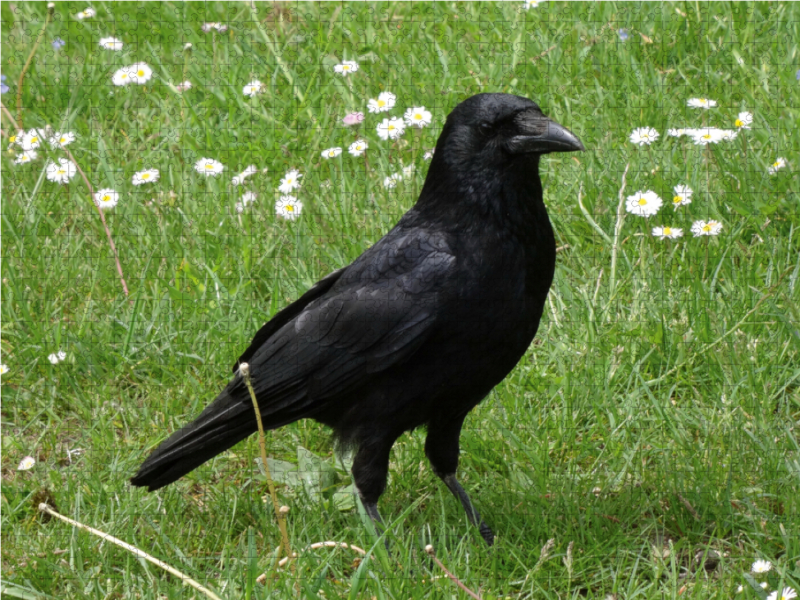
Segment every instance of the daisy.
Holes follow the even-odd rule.
[[[644,145],[649,145],[659,137],[658,131],[650,127],[642,127],[634,130],[630,136],[630,142],[641,146]]]
[[[246,178],[256,173],[258,169],[253,165],[249,165],[244,171],[238,175],[232,178],[232,185],[237,186],[243,184]]]
[[[684,128],[671,128],[673,129],[668,129],[668,135],[672,137],[680,137],[686,134],[687,130]]]
[[[296,170],[290,170],[281,181],[278,190],[285,194],[299,188],[300,186],[299,179],[303,176]]]
[[[687,186],[683,185],[676,185],[673,189],[675,194],[673,198],[673,206],[676,210],[679,206],[688,205],[691,201],[691,197],[693,193],[692,189]]]
[[[221,173],[225,168],[219,161],[208,158],[201,158],[195,165],[195,170],[199,173],[204,174],[207,176],[215,176]]]
[[[59,351],[56,353],[48,355],[48,360],[54,365],[66,359],[66,353],[63,351]]]
[[[182,92],[188,90],[192,88],[192,86],[191,82],[187,80],[183,82],[176,85],[176,89],[178,92]]]
[[[540,5],[541,1],[539,0],[524,0],[523,5],[523,10],[528,10],[531,8],[536,8]]]
[[[255,202],[257,197],[256,192],[249,191],[244,193],[241,197],[242,206],[246,206]]]
[[[669,238],[674,239],[683,236],[683,230],[679,228],[673,228],[666,226],[664,227],[654,227],[652,231],[652,235],[661,239]]]
[[[208,32],[212,30],[212,29],[216,30],[221,33],[224,33],[228,28],[227,26],[219,22],[210,22],[209,23],[205,23],[201,26],[202,32]]]
[[[253,96],[263,91],[264,87],[263,83],[258,80],[254,80],[249,83],[243,88],[243,94],[246,96]]]
[[[34,466],[36,462],[34,458],[30,456],[25,456],[19,464],[17,470],[21,471],[30,469]]]
[[[46,176],[49,181],[60,183],[68,183],[73,178],[77,171],[75,164],[64,158],[60,158],[57,164],[51,161],[49,161],[46,167]]]
[[[728,141],[733,141],[738,135],[738,131],[732,130],[720,130],[720,136],[721,140]]]
[[[118,51],[123,48],[123,42],[115,37],[100,38],[99,44],[102,48],[110,50]]]
[[[9,372],[9,368],[8,367],[6,364],[0,364],[0,376]]]
[[[707,128],[687,130],[687,133],[692,136],[693,140],[696,145],[707,145],[711,143],[718,143],[722,138],[722,130],[712,127],[707,127]]]
[[[358,71],[359,67],[356,61],[343,61],[343,63],[334,66],[334,71],[344,76],[346,76],[351,73]]]
[[[132,182],[133,185],[141,185],[145,183],[151,182],[155,182],[159,179],[160,175],[159,170],[155,169],[148,169],[143,171],[137,172],[133,175]]]
[[[275,206],[276,214],[280,217],[289,220],[296,220],[300,215],[302,211],[302,203],[294,196],[285,195],[280,197]]]
[[[106,210],[114,207],[117,205],[119,198],[119,194],[115,190],[108,188],[95,192],[95,202],[101,210]]]
[[[116,86],[123,86],[128,84],[132,82],[132,78],[130,70],[130,67],[123,67],[114,72],[112,78],[112,83]]]
[[[403,168],[402,171],[403,177],[411,177],[414,173],[416,170],[416,166],[412,164]]]
[[[780,156],[768,169],[769,174],[775,174],[779,170],[786,166],[786,160]]]
[[[434,154],[434,149],[432,149],[430,150],[425,152],[423,156],[423,160],[431,160]]]
[[[402,181],[402,177],[399,173],[395,173],[385,178],[383,184],[385,188],[390,189],[395,188],[398,182]]]
[[[75,133],[71,132],[58,132],[48,139],[48,142],[54,147],[63,147],[73,142],[76,138]]]
[[[403,120],[399,118],[393,117],[384,119],[377,127],[377,132],[380,138],[384,140],[391,139],[396,139],[402,136],[406,126]]]
[[[138,84],[144,84],[151,79],[153,72],[151,68],[145,63],[136,63],[129,68],[132,81]]]
[[[780,596],[777,591],[773,592],[767,596],[767,600],[791,600],[797,597],[797,593],[793,588],[789,587],[784,587]]]
[[[760,574],[767,573],[772,569],[772,565],[769,561],[761,560],[756,560],[752,565],[751,570],[753,573]]]
[[[431,124],[432,120],[432,116],[431,112],[426,110],[424,106],[419,107],[414,107],[410,108],[405,112],[404,117],[405,121],[408,126],[415,126],[421,128]]]
[[[740,584],[737,588],[736,591],[736,593],[742,593],[744,590],[744,586]]]
[[[361,156],[368,147],[367,141],[363,140],[358,140],[349,145],[348,151],[351,155],[356,156]]]
[[[35,149],[39,147],[44,139],[44,135],[38,129],[32,129],[24,133],[25,134],[21,137],[20,146],[26,151]]]
[[[328,159],[333,158],[339,156],[342,152],[342,147],[333,147],[323,151],[321,154],[322,157]]]
[[[76,15],[77,20],[81,20],[93,17],[96,15],[96,11],[93,8],[89,7],[84,10]]]
[[[344,124],[348,126],[357,124],[361,123],[364,119],[364,114],[361,112],[353,112],[345,116],[342,120]]]
[[[708,109],[717,105],[716,101],[705,98],[692,98],[687,101],[687,106],[694,108],[701,108]]]
[[[15,164],[25,164],[30,162],[36,159],[38,155],[35,150],[28,150],[30,151],[25,151],[20,154],[15,160]]]
[[[693,223],[691,230],[695,237],[706,236],[715,236],[719,234],[723,226],[720,222],[713,220],[707,222],[700,220]],[[765,562],[763,561],[756,561],[753,566],[755,567],[759,562]],[[758,570],[753,572],[759,572]]]
[[[395,106],[396,100],[396,95],[387,91],[379,94],[378,99],[370,99],[368,102],[368,112],[373,113],[386,112],[390,110]]]
[[[744,111],[746,112],[740,112],[734,124],[737,128],[744,129],[749,129],[753,121],[753,117],[752,113]]]
[[[626,210],[630,213],[648,218],[658,212],[662,204],[662,199],[654,192],[649,190],[644,192],[638,191],[633,195],[627,197],[626,206]]]

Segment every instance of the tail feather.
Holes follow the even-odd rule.
[[[176,432],[166,440],[147,458],[131,481],[134,486],[147,487],[152,492],[175,481],[212,458],[228,449],[257,431],[257,427],[252,405],[240,401],[232,397],[226,389],[200,414],[196,420]]]

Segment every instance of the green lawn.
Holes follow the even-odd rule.
[[[427,543],[466,586],[487,598],[731,598],[761,598],[786,586],[800,590],[800,195],[800,52],[800,3],[545,3],[526,10],[518,3],[255,3],[92,3],[96,16],[75,18],[89,4],[59,2],[23,79],[23,128],[76,133],[68,148],[94,188],[114,188],[120,202],[104,212],[130,293],[126,298],[104,228],[79,173],[66,186],[47,180],[45,164],[66,154],[44,142],[26,165],[14,136],[19,78],[45,22],[46,3],[2,3],[3,142],[2,147],[2,414],[2,594],[18,598],[201,598],[198,593],[144,560],[36,511],[44,499],[63,514],[138,546],[230,599],[296,596],[296,579],[304,598],[467,598],[422,551]],[[381,512],[393,525],[388,556],[345,492],[349,481],[323,427],[306,420],[267,434],[268,451],[274,459],[323,469],[314,482],[284,473],[278,494],[288,506],[292,548],[332,539],[375,551],[381,560],[357,563],[351,550],[311,549],[264,585],[253,579],[271,568],[280,537],[251,438],[161,492],[148,494],[126,482],[156,443],[197,414],[229,379],[231,366],[263,322],[329,272],[347,264],[385,233],[415,201],[428,168],[426,159],[451,108],[471,94],[492,91],[526,95],[579,136],[589,152],[546,156],[540,172],[559,247],[556,276],[537,339],[518,366],[466,420],[459,476],[499,540],[489,549],[423,458],[424,431],[403,436],[395,447]],[[376,126],[416,105],[432,111],[432,124],[393,141],[379,139]],[[300,171],[302,214],[292,221],[276,215],[279,182],[291,168]],[[736,139],[702,146],[667,129],[709,127],[739,131]],[[665,205],[649,219],[625,212],[626,198],[652,189]],[[113,85],[114,71],[140,61],[153,68],[145,84]],[[386,113],[369,114],[366,101],[385,91],[396,93],[397,105]],[[629,136],[638,127],[654,127],[660,135],[651,145],[634,145]],[[193,168],[202,157],[219,160],[226,169],[208,178]],[[690,229],[697,220],[721,222],[719,235],[694,236]],[[691,204],[673,208],[676,184],[692,188]],[[657,239],[650,230],[665,226],[684,230],[680,239]],[[133,174],[154,167],[159,181],[134,186]],[[770,573],[746,576],[757,558],[772,562]],[[359,126],[345,127],[340,119],[354,110],[366,114]],[[111,35],[123,42],[122,50],[103,49],[98,41]],[[258,171],[235,187],[230,179],[252,164]],[[365,157],[347,153],[356,138],[369,144]],[[353,59],[360,69],[344,77],[333,68]],[[738,129],[734,122],[745,110],[754,116],[750,129]],[[246,190],[258,195],[240,214],[235,207]],[[687,107],[691,98],[713,99],[713,109]],[[257,79],[263,92],[247,98],[242,89]],[[414,165],[391,190],[384,179]],[[203,32],[203,22],[222,22],[228,30]],[[343,147],[342,155],[324,160],[322,150]],[[31,469],[17,470],[26,455],[36,460]],[[47,357],[61,350],[67,358],[53,365]],[[787,165],[770,174],[778,157]]]

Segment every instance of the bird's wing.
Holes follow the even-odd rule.
[[[372,376],[406,359],[428,338],[439,315],[451,299],[447,290],[454,290],[456,259],[442,236],[416,229],[387,235],[346,269],[330,289],[309,303],[295,316],[280,326],[248,356],[252,375],[262,413],[303,416],[324,404],[325,400],[362,384]],[[237,377],[230,385],[238,388],[242,378]]]
[[[257,332],[249,346],[239,358],[232,368],[233,373],[237,372],[240,364],[248,362],[255,353],[273,334],[303,311],[310,303],[329,291],[347,267],[335,270],[321,279],[308,290],[297,300],[279,311],[265,324]]]

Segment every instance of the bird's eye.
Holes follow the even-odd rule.
[[[493,127],[490,123],[486,122],[481,122],[480,127],[481,131],[485,133],[489,133],[493,131]]]

